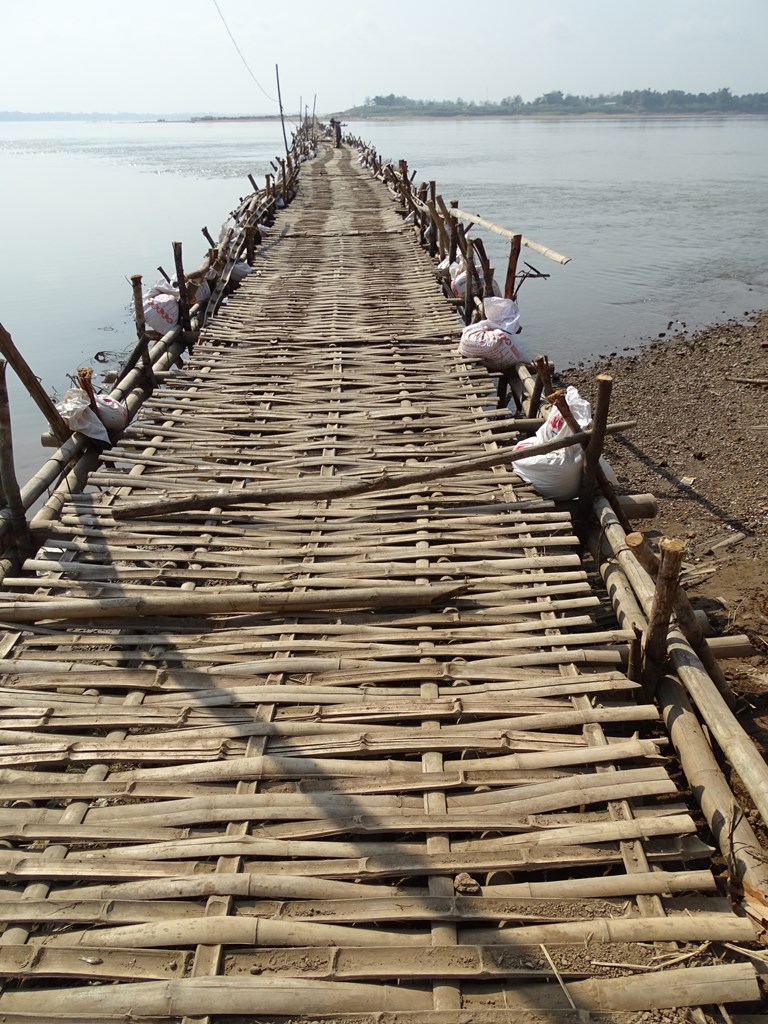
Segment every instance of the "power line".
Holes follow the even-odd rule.
[[[264,95],[272,102],[277,102],[275,98],[268,93],[265,90],[257,79],[241,51],[226,21],[217,1],[213,0],[213,3],[230,38],[242,62],[252,79]]]

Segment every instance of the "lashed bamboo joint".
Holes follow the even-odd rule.
[[[655,557],[621,525],[654,500],[614,494],[598,464],[604,435],[632,424],[608,424],[609,379],[602,380],[595,425],[546,450],[584,445],[586,465],[575,532],[572,505],[544,498],[513,472],[513,445],[541,425],[540,396],[554,394],[546,358],[504,380],[530,419],[515,419],[494,376],[456,353],[457,338],[494,286],[485,247],[463,233],[467,215],[368,148],[332,135],[315,160],[301,135],[262,192],[255,189],[218,243],[207,230],[207,267],[220,274],[207,308],[156,346],[143,347],[123,385],[134,420],[111,450],[72,462],[82,445],[71,438],[15,502],[15,520],[49,488],[54,492],[30,525],[39,550],[6,574],[0,597],[3,678],[0,687],[0,866],[7,884],[1,903],[0,975],[16,980],[0,994],[0,1019],[60,1021],[322,1020],[402,1024],[580,1021],[590,1012],[632,1018],[646,1010],[754,1003],[761,994],[751,949],[762,924],[767,867],[697,721],[693,700],[752,793],[768,785],[709,675],[716,657],[671,583],[660,618],[653,609]],[[469,254],[465,297],[448,301],[436,263]],[[640,632],[659,703],[648,702],[629,668]],[[617,612],[606,620],[582,554],[591,545]],[[503,294],[516,294],[521,234],[507,231],[512,241]],[[244,253],[255,269],[233,293],[227,274]],[[726,882],[715,876],[715,845],[727,860]],[[708,835],[685,785],[700,791]],[[677,749],[688,779],[678,783]]]

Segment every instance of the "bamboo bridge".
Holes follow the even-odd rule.
[[[644,568],[626,537],[631,505],[597,487],[569,505],[543,498],[511,470],[510,449],[540,415],[536,378],[524,366],[510,383],[528,419],[517,418],[497,397],[497,378],[456,350],[482,280],[460,302],[447,296],[434,267],[462,221],[407,175],[353,146],[322,145],[318,157],[283,169],[284,209],[274,186],[243,201],[230,240],[253,268],[231,295],[214,288],[215,311],[149,348],[154,368],[136,392],[140,361],[126,387],[134,421],[101,453],[69,438],[43,474],[20,492],[26,508],[45,495],[16,567],[8,557],[0,595],[1,717],[0,1021],[331,1022],[359,1024],[500,1024],[506,1022],[757,1021],[764,967],[766,858],[721,773],[710,742],[735,761],[763,814],[765,767],[738,730],[711,646],[695,635],[679,593],[658,632],[653,605],[663,603],[646,550]]]

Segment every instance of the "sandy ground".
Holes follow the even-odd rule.
[[[753,656],[723,663],[737,697],[740,721],[764,752],[768,754],[768,312],[754,314],[744,323],[731,321],[688,334],[681,325],[671,324],[664,337],[641,349],[599,358],[595,363],[562,370],[558,384],[572,384],[594,402],[596,372],[606,372],[614,376],[610,420],[638,419],[635,429],[609,440],[605,450],[624,490],[655,493],[660,509],[656,519],[633,523],[654,541],[663,536],[681,537],[687,544],[684,581],[693,605],[707,610],[715,634],[746,634],[752,642]],[[746,383],[744,378],[767,383]]]

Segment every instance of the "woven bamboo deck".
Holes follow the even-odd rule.
[[[385,190],[345,148],[325,151],[302,170],[299,193],[256,254],[253,271],[209,325],[183,368],[167,376],[81,494],[72,494],[23,574],[5,580],[4,599],[223,596],[227,610],[168,617],[59,620],[7,627],[2,635],[0,865],[7,883],[0,896],[0,1021],[340,1020],[399,1024],[581,1020],[580,1010],[628,1022],[655,1008],[758,999],[753,962],[726,949],[754,942],[754,928],[716,888],[712,845],[673,759],[655,706],[643,703],[624,670],[631,634],[606,621],[581,559],[569,513],[540,498],[505,466],[356,497],[216,507],[215,490],[333,482],[429,466],[437,460],[494,451],[515,439],[510,414],[496,409],[493,379],[454,354],[462,324],[436,284],[432,264]],[[112,517],[122,502],[182,495],[205,487],[211,490],[211,510],[124,521]],[[239,613],[237,601],[255,593],[272,598],[274,607]],[[683,1011],[658,1011],[642,1020],[683,1020]]]

